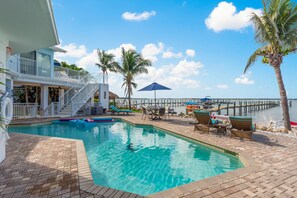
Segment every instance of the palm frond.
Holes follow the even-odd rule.
[[[260,48],[256,50],[249,58],[247,62],[246,66],[244,70],[244,73],[246,73],[246,72],[256,61],[259,56],[263,56],[262,51],[264,49]]]

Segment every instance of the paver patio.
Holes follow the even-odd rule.
[[[131,116],[116,116],[122,118],[127,121],[137,124],[150,124],[163,129],[194,139],[238,153],[244,158],[248,165],[244,168],[217,176],[151,195],[150,197],[297,197],[297,141],[296,139],[258,132],[254,133],[254,141],[243,141],[222,136],[194,133],[193,128],[188,119],[174,118],[163,121],[143,121],[139,115]],[[137,197],[137,195],[102,188],[90,183],[88,177],[91,178],[86,160],[82,162],[85,157],[84,149],[80,147],[81,141],[17,134],[12,134],[7,149],[7,159],[0,166],[0,197],[95,197]],[[108,192],[99,196],[97,192],[104,191]],[[81,176],[85,173],[85,178]]]

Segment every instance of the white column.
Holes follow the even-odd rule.
[[[61,106],[64,106],[64,96],[63,98],[64,95],[64,91],[66,90],[62,89],[59,89],[59,102]]]
[[[47,108],[48,106],[48,101],[49,89],[47,88],[50,88],[46,85],[41,85],[41,93],[40,97],[41,103],[41,109],[43,109],[43,110]]]
[[[104,84],[100,83],[99,86],[99,101],[102,105],[104,110],[105,109],[109,109],[109,86],[108,84]]]

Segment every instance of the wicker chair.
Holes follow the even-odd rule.
[[[242,139],[244,138],[247,139],[252,140],[252,135],[255,130],[253,127],[252,120],[252,118],[244,117],[230,117],[230,119],[232,127],[230,131],[231,131],[230,138],[235,137]]]

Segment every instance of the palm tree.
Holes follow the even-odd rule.
[[[131,96],[133,93],[133,88],[137,88],[137,83],[134,82],[136,76],[143,73],[148,73],[147,67],[152,65],[151,61],[147,59],[145,59],[139,54],[134,50],[130,50],[126,51],[123,47],[122,49],[122,64],[116,66],[118,72],[122,74],[124,78],[124,83],[123,81],[122,87],[125,87],[125,93],[128,98],[129,105],[129,109],[131,109]]]
[[[246,72],[250,67],[257,59],[258,57],[262,57],[262,61],[264,64],[268,64],[274,69],[279,88],[282,110],[283,110],[284,126],[287,130],[291,130],[289,111],[287,97],[287,95],[283,81],[280,67],[282,63],[285,56],[291,53],[296,51],[297,43],[297,6],[289,0],[263,0],[263,11],[262,16],[253,13],[251,18],[255,31],[255,40],[262,46],[254,52],[250,57],[245,68],[244,72]]]
[[[116,72],[116,65],[118,64],[115,60],[115,56],[112,54],[108,53],[103,50],[102,51],[98,49],[97,50],[97,51],[99,63],[96,63],[97,66],[102,70],[103,74],[103,83],[105,83],[105,75],[108,75],[108,71],[115,72]]]

